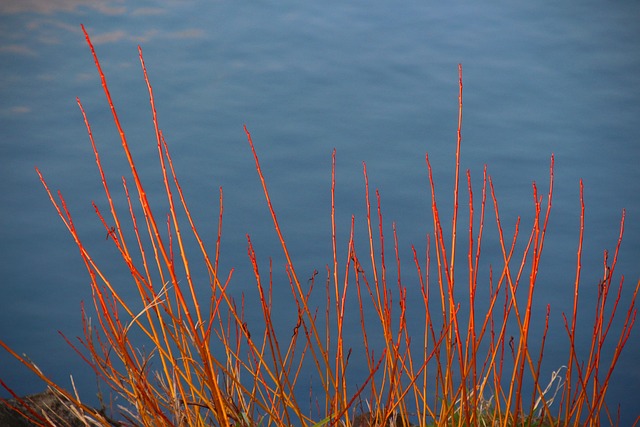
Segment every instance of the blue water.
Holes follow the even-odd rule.
[[[0,208],[0,337],[20,353],[25,353],[57,381],[69,383],[69,373],[89,396],[95,388],[92,374],[55,331],[74,337],[81,334],[80,301],[90,302],[89,279],[75,246],[42,189],[33,166],[40,167],[53,190],[61,189],[87,244],[123,286],[129,283],[126,272],[111,264],[116,255],[97,220],[89,201],[107,207],[75,96],[83,101],[114,190],[127,170],[96,71],[78,24],[84,23],[93,38],[119,114],[152,199],[161,200],[151,114],[136,48],[140,43],[154,88],[161,126],[169,142],[181,182],[202,233],[212,241],[216,229],[218,186],[226,192],[222,271],[236,267],[235,292],[253,291],[245,234],[250,234],[264,269],[273,256],[277,282],[287,286],[281,255],[242,128],[245,123],[252,132],[277,212],[300,276],[305,278],[331,262],[329,203],[331,150],[337,148],[337,197],[339,244],[345,253],[351,213],[356,215],[359,236],[365,237],[362,162],[366,162],[372,188],[380,188],[389,242],[391,221],[397,222],[405,286],[416,284],[409,245],[424,249],[425,234],[432,231],[425,153],[429,152],[444,217],[449,230],[457,117],[457,63],[463,63],[464,99],[462,169],[471,168],[475,194],[479,198],[483,164],[487,164],[498,194],[504,229],[512,231],[517,215],[523,215],[522,239],[526,239],[532,211],[531,181],[546,191],[550,156],[556,154],[554,202],[536,296],[537,317],[550,302],[552,327],[545,368],[549,374],[565,358],[561,312],[570,310],[579,224],[579,178],[584,179],[587,216],[582,276],[585,289],[594,288],[602,274],[602,252],[615,247],[622,208],[626,208],[626,227],[616,274],[626,275],[621,314],[640,275],[640,55],[640,5],[591,2],[569,5],[546,2],[515,5],[505,2],[477,6],[368,2],[308,4],[259,2],[251,5],[195,1],[150,3],[145,8],[118,1],[102,6],[0,4],[0,143],[2,204]],[[638,415],[634,395],[640,387],[640,333],[635,330],[611,382],[607,401],[622,403],[623,426]],[[21,393],[38,392],[43,386],[3,352],[0,356],[0,377]],[[583,292],[584,337],[589,337],[588,315],[594,303],[593,292]],[[482,252],[488,262],[499,265],[500,254],[488,242]],[[359,251],[364,257],[366,240],[361,240]],[[496,228],[489,215],[486,228]]]

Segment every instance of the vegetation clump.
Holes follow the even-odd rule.
[[[626,309],[619,306],[623,281],[613,281],[624,225],[624,212],[620,223],[619,238],[612,257],[605,256],[604,271],[597,290],[597,305],[593,324],[579,329],[592,331],[589,354],[577,354],[576,339],[585,208],[580,184],[581,213],[572,311],[562,315],[569,349],[566,364],[550,376],[541,367],[549,323],[549,305],[543,318],[534,319],[532,305],[552,202],[555,159],[551,156],[548,191],[543,192],[533,183],[534,217],[522,251],[516,250],[521,233],[519,219],[512,234],[503,230],[494,184],[485,166],[479,198],[474,192],[470,172],[466,173],[466,187],[461,183],[460,158],[462,118],[462,70],[459,66],[459,113],[450,235],[444,233],[429,156],[425,157],[431,193],[433,232],[427,238],[426,253],[421,255],[412,247],[416,280],[402,277],[397,233],[392,224],[392,258],[398,277],[390,277],[380,192],[372,201],[365,164],[363,169],[368,237],[366,254],[356,252],[353,216],[344,257],[339,256],[335,201],[335,149],[332,155],[331,220],[332,257],[324,275],[324,308],[312,304],[318,271],[307,281],[299,277],[273,206],[251,134],[244,129],[285,260],[285,270],[291,290],[290,328],[286,336],[276,330],[274,305],[272,271],[262,272],[250,236],[246,240],[263,321],[259,325],[246,321],[244,300],[232,297],[232,273],[219,269],[224,196],[220,189],[218,233],[211,250],[199,232],[186,202],[156,112],[154,96],[140,48],[139,55],[149,95],[168,211],[164,222],[148,199],[91,40],[84,29],[132,175],[122,179],[122,194],[111,191],[85,111],[78,99],[108,203],[107,211],[93,205],[108,238],[121,256],[139,296],[139,301],[128,301],[85,247],[61,192],[54,196],[41,172],[37,172],[57,212],[77,244],[91,280],[94,311],[91,315],[82,307],[84,333],[80,347],[70,343],[100,378],[124,403],[112,417],[83,403],[78,395],[53,382],[32,363],[0,341],[0,345],[41,378],[60,399],[70,404],[84,425],[181,426],[403,426],[537,426],[618,424],[618,416],[604,402],[611,375],[634,326],[639,280]],[[491,268],[489,278],[479,275],[485,216],[493,217],[498,230],[501,265]],[[193,272],[197,262],[208,272],[209,297],[204,300],[195,289],[203,285]],[[409,314],[407,300],[409,282],[420,290],[422,310]],[[299,381],[311,371],[320,387],[313,390],[313,405],[302,404],[307,386]],[[46,417],[14,403],[12,407],[39,425],[56,425]],[[355,379],[348,364],[357,358],[366,365],[367,377]],[[346,324],[359,326],[359,342],[346,338]],[[468,223],[459,218],[459,204],[467,193]],[[622,312],[622,327],[616,331],[610,326],[617,312]],[[541,339],[532,338],[532,323],[542,328]],[[127,202],[127,212],[118,211],[117,197]],[[466,263],[456,265],[460,251],[466,254]],[[345,307],[349,295],[358,308]],[[188,233],[196,245],[186,243]],[[603,349],[613,340],[613,349]]]

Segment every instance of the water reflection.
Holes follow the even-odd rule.
[[[223,267],[236,267],[238,292],[253,288],[251,277],[240,272],[249,267],[244,236],[248,232],[261,255],[282,263],[241,125],[247,123],[258,146],[275,205],[299,270],[307,276],[330,261],[328,204],[331,149],[338,149],[337,196],[339,231],[346,240],[351,213],[356,215],[362,238],[364,215],[362,160],[367,162],[372,187],[381,189],[385,219],[397,221],[404,261],[410,261],[409,244],[424,245],[424,235],[431,230],[424,152],[430,152],[442,207],[450,207],[457,104],[457,62],[465,66],[465,94],[463,168],[471,168],[474,185],[480,185],[483,164],[488,164],[508,227],[513,227],[517,214],[530,221],[532,179],[547,189],[549,154],[556,155],[556,194],[539,288],[540,305],[551,302],[556,323],[571,292],[579,223],[578,178],[585,179],[587,215],[583,276],[586,284],[596,283],[602,268],[602,248],[614,249],[621,208],[627,207],[626,237],[618,268],[634,283],[640,256],[639,146],[635,118],[639,116],[640,61],[634,53],[640,41],[636,5],[539,5],[463,7],[411,4],[401,7],[357,4],[324,6],[195,4],[157,6],[157,10],[75,9],[74,3],[48,17],[36,9],[18,16],[6,5],[0,8],[2,22],[16,40],[1,51],[2,94],[0,124],[3,130],[1,190],[5,201],[2,207],[2,297],[0,301],[0,336],[64,382],[71,365],[81,386],[91,391],[94,382],[54,332],[59,329],[72,336],[79,333],[78,301],[90,299],[86,276],[76,250],[50,206],[32,169],[37,163],[55,188],[62,189],[77,222],[97,256],[114,257],[88,201],[106,206],[74,96],[82,98],[115,186],[126,169],[89,53],[78,31],[77,20],[83,20],[98,42],[97,48],[141,171],[150,183],[159,178],[148,99],[136,58],[135,44],[141,41],[156,94],[160,118],[188,198],[205,234],[214,236],[218,186],[224,186],[226,206]],[[630,350],[622,359],[608,398],[633,408],[628,388],[638,388],[640,377]],[[21,392],[33,391],[34,385],[3,354],[0,375]],[[487,246],[485,256],[500,258]]]

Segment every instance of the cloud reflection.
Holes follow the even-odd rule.
[[[43,14],[51,14],[59,12],[70,12],[77,11],[80,7],[89,8],[104,14],[111,15],[120,15],[125,13],[126,9],[124,5],[124,0],[113,0],[108,2],[97,0],[50,0],[46,1],[38,0],[5,0],[0,3],[0,14],[34,13]]]

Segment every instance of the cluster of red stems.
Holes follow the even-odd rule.
[[[584,225],[584,201],[580,182],[581,213],[572,312],[562,316],[569,349],[567,364],[550,376],[540,372],[549,322],[548,305],[540,342],[531,340],[532,302],[552,202],[554,165],[551,157],[549,191],[544,197],[533,184],[535,217],[522,255],[516,255],[519,219],[510,242],[503,234],[494,186],[485,166],[478,219],[469,171],[467,175],[469,216],[467,264],[469,285],[462,302],[455,295],[458,243],[458,208],[462,106],[462,70],[459,66],[459,108],[453,214],[450,237],[444,236],[428,154],[426,158],[432,197],[433,228],[424,259],[412,252],[425,310],[407,314],[407,289],[401,279],[397,233],[393,225],[393,245],[398,274],[397,286],[388,284],[380,196],[376,190],[377,214],[372,212],[366,168],[364,174],[369,243],[366,261],[355,253],[353,216],[346,260],[339,262],[335,209],[335,149],[332,157],[331,216],[333,260],[327,267],[325,319],[310,303],[311,291],[305,280],[302,285],[279,226],[250,133],[244,128],[286,263],[285,267],[292,294],[291,336],[278,336],[274,323],[271,270],[268,281],[258,269],[257,256],[248,237],[248,249],[265,323],[248,325],[244,315],[244,297],[240,305],[230,294],[231,270],[225,280],[218,269],[224,200],[220,188],[218,233],[214,253],[206,249],[183,196],[169,150],[158,123],[153,94],[140,47],[139,56],[148,89],[169,210],[165,227],[157,222],[139,176],[91,40],[83,27],[128,161],[139,205],[135,207],[126,178],[121,178],[134,235],[125,236],[122,216],[116,209],[83,106],[78,99],[109,205],[109,220],[94,203],[94,209],[130,273],[145,309],[134,311],[85,248],[61,193],[56,200],[41,173],[37,172],[55,208],[74,239],[91,278],[95,314],[91,320],[83,308],[84,339],[74,347],[95,372],[125,403],[119,425],[172,426],[362,426],[367,425],[426,426],[599,425],[603,420],[615,425],[621,416],[604,403],[611,374],[630,335],[637,311],[635,303],[640,283],[636,284],[613,350],[604,355],[603,349],[621,298],[622,279],[617,287],[612,281],[624,228],[623,211],[618,242],[612,257],[605,256],[603,277],[599,284],[590,348],[586,357],[578,355],[575,344]],[[492,199],[502,258],[501,267],[491,272],[486,310],[476,311],[478,275],[487,197]],[[0,341],[1,345],[49,385],[62,398],[73,403],[87,425],[113,425],[113,419],[80,401],[78,395],[51,381],[33,363]],[[362,342],[347,342],[344,337],[347,293],[355,286],[359,310],[349,310],[350,316],[359,315]],[[210,300],[202,301],[197,295],[189,251],[199,251],[209,276]],[[303,409],[301,377],[306,377],[311,369],[322,389],[315,390],[316,408]],[[348,361],[359,348],[368,366],[368,377],[353,380],[348,375]],[[50,425],[43,415],[16,404],[13,408],[40,425]],[[422,322],[422,336],[409,336],[407,318],[414,327]],[[187,247],[182,232],[192,232],[198,247]],[[365,313],[372,308],[376,318],[365,322]],[[435,273],[431,265],[431,244],[435,247]],[[132,342],[132,329],[144,341]],[[382,341],[369,339],[374,334],[382,334]],[[383,348],[374,348],[373,342],[383,342]],[[139,349],[152,348],[146,355]],[[517,332],[509,334],[508,324]]]

